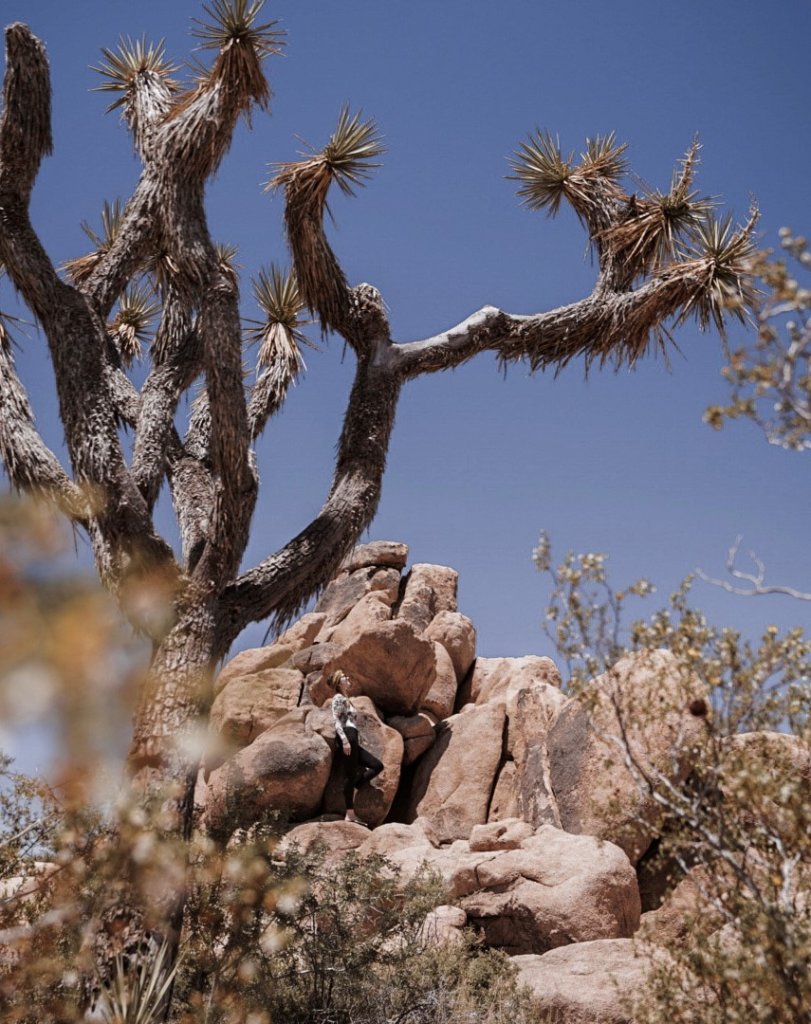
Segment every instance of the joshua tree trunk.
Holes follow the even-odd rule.
[[[573,204],[596,253],[600,273],[591,296],[559,309],[519,317],[487,305],[450,330],[421,341],[393,342],[383,300],[371,285],[350,286],[323,230],[327,193],[333,183],[347,193],[361,183],[381,149],[374,125],[344,111],[325,150],[297,163],[281,165],[272,186],[283,190],[294,274],[262,273],[253,288],[267,320],[252,332],[261,342],[254,382],[245,385],[238,285],[228,254],[209,237],[203,198],[205,183],[225,155],[239,117],[269,99],[261,62],[281,45],[273,25],[256,25],[259,6],[235,2],[216,4],[199,36],[215,54],[213,66],[182,92],[160,48],[137,44],[106,55],[99,69],[124,116],[143,166],[140,179],[125,207],[107,207],[94,251],[66,264],[66,280],[53,268],[28,217],[29,198],[41,161],[51,150],[49,71],[43,45],[20,23],[7,28],[3,115],[0,124],[0,261],[47,336],[72,472],[68,472],[38,434],[6,337],[0,331],[0,450],[12,485],[53,503],[90,537],[100,577],[135,627],[153,637],[154,655],[137,707],[129,767],[139,794],[169,794],[176,812],[168,828],[186,836],[191,822],[191,792],[199,758],[194,732],[205,715],[214,667],[247,624],[269,618],[278,625],[288,622],[327,581],[376,514],[399,394],[411,379],[457,366],[485,350],[505,361],[525,360],[533,370],[558,369],[572,359],[634,361],[663,338],[665,322],[692,316],[721,327],[724,310],[740,314],[748,298],[749,225],[735,233],[708,220],[707,203],[690,190],[697,147],[690,149],[668,192],[636,197],[623,190],[624,149],[610,138],[591,140],[579,163],[564,160],[551,138],[539,134],[521,145],[513,164],[526,205],[555,212],[562,198]],[[253,449],[300,369],[301,308],[308,306],[325,330],[341,335],[354,355],[356,372],[340,436],[334,478],[319,514],[294,539],[239,576],[257,494]],[[168,481],[183,543],[178,554],[154,531],[152,511],[163,480]],[[204,385],[182,437],[174,424],[180,396],[200,378]],[[149,335],[151,369],[140,392],[132,385],[126,369]],[[122,421],[134,432],[133,458],[127,462],[116,431]],[[163,607],[143,609],[143,591],[163,593]],[[693,240],[677,250],[680,234]]]

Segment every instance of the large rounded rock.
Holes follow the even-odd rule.
[[[304,675],[292,667],[271,667],[256,671],[249,675],[232,675],[213,701],[209,719],[211,729],[220,734],[225,741],[237,747],[245,746],[300,703],[304,687]]]
[[[416,712],[435,680],[436,665],[433,643],[419,636],[410,624],[400,619],[373,624],[347,646],[334,645],[333,657],[320,667],[325,678],[335,669],[340,669],[346,673],[363,695],[370,697],[382,713],[389,715],[410,715]]]
[[[458,706],[469,702],[480,704],[496,700],[506,701],[512,694],[539,684],[546,684],[558,688],[561,684],[560,675],[553,661],[547,657],[528,655],[520,658],[477,658],[459,691]]]
[[[423,634],[426,638],[442,644],[450,656],[459,684],[465,678],[475,659],[476,649],[476,628],[468,617],[456,611],[444,610],[437,613],[431,621]]]
[[[434,716],[427,712],[422,712],[412,716],[393,716],[388,719],[388,725],[399,732],[403,738],[404,743],[403,758],[403,765],[407,766],[413,763],[432,746],[435,740],[437,720]]]
[[[298,648],[294,644],[276,643],[269,646],[245,650],[239,653],[226,663],[215,678],[214,685],[214,692],[218,693],[232,680],[239,677],[250,676],[262,671],[288,664]]]
[[[587,836],[574,836],[545,824],[532,834],[480,861],[475,869],[478,891],[464,898],[461,904],[472,924],[480,930],[487,945],[499,947],[512,954],[544,951],[561,945],[601,938],[630,937],[640,924],[640,903],[635,872],[627,857],[617,846]],[[512,825],[518,839],[522,823],[516,821]],[[476,833],[477,846],[485,835]]]
[[[403,595],[396,615],[413,625],[417,632],[424,631],[440,611],[457,611],[456,601],[458,582],[458,573],[450,567],[421,563],[415,563],[404,581]]]
[[[343,820],[307,822],[290,829],[284,836],[274,851],[274,858],[282,859],[292,847],[304,853],[319,850],[323,852],[325,864],[330,865],[340,860],[350,852],[359,848],[369,837],[369,830],[362,824]]]
[[[238,828],[248,828],[274,811],[288,815],[293,820],[301,820],[314,816],[319,810],[330,771],[332,751],[328,743],[317,733],[306,726],[307,709],[299,708],[287,715],[210,775],[205,796],[204,815],[205,826],[212,835],[226,836]]]
[[[324,628],[332,627],[343,621],[352,610],[364,597],[373,592],[377,593],[382,601],[390,608],[398,597],[400,582],[400,571],[395,568],[382,568],[372,565],[357,568],[351,571],[343,570],[328,584],[316,606],[315,611],[325,616]],[[319,639],[326,639],[322,634]]]
[[[511,958],[518,971],[518,983],[529,986],[539,1009],[540,1019],[554,1021],[558,1024],[633,1024],[627,1003],[643,993],[650,967],[650,960],[644,953],[637,951],[633,940],[620,938],[584,942],[558,948],[541,955],[521,955]]]
[[[435,657],[435,676],[433,684],[422,700],[420,710],[432,714],[438,721],[447,718],[453,712],[457,689],[457,677],[449,654],[441,644],[433,642]]]
[[[378,623],[388,620],[391,616],[391,602],[386,594],[381,591],[373,591],[364,595],[338,624],[324,633],[323,638],[331,643],[344,647],[350,644]]]
[[[569,699],[558,713],[547,739],[551,784],[563,828],[574,833],[585,833],[613,841],[623,848],[635,864],[659,831],[660,819],[659,807],[626,766],[625,743],[642,769],[659,774],[677,786],[686,778],[707,732],[704,719],[691,714],[690,707],[700,694],[699,684],[667,650],[637,652],[622,659],[610,671],[592,681],[579,697]]]
[[[503,706],[492,705],[470,709],[439,724],[435,743],[418,764],[413,781],[407,816],[411,821],[420,816],[429,819],[441,840],[467,839],[473,826],[487,821],[488,810],[502,751],[505,714]]]
[[[341,571],[351,572],[369,567],[403,569],[406,563],[409,549],[407,544],[401,542],[385,541],[373,541],[368,543],[356,546],[344,560],[341,566]]]

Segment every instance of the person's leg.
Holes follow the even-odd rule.
[[[343,755],[344,769],[344,797],[346,810],[345,815],[346,820],[353,821],[357,820],[354,810],[354,796],[359,769],[360,746],[359,748],[357,730],[347,729],[347,738],[350,744],[350,755]]]
[[[370,781],[379,775],[383,770],[385,766],[378,758],[369,751],[363,748],[359,748],[358,763],[357,785]]]

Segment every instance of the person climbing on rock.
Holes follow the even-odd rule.
[[[359,822],[354,810],[354,802],[355,790],[363,783],[372,780],[383,771],[384,764],[368,750],[360,745],[356,710],[349,696],[353,689],[352,681],[341,671],[337,669],[330,677],[330,684],[334,691],[332,702],[332,710],[337,740],[341,746],[344,778],[344,794],[346,810],[345,820]]]

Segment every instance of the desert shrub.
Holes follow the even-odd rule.
[[[233,850],[213,891],[196,893],[196,920],[217,920],[223,938],[215,950],[201,948],[200,934],[189,936],[176,994],[182,1020],[280,1022],[291,1024],[379,1024],[386,1022],[489,1022],[529,1020],[530,1002],[515,982],[514,971],[506,957],[481,947],[472,934],[458,945],[436,946],[424,924],[427,913],[444,901],[442,882],[427,869],[405,880],[388,860],[378,857],[361,858],[352,852],[337,860],[327,857],[323,849],[288,851],[283,860],[274,860],[272,839]]]
[[[590,677],[607,670],[625,653],[663,648],[671,651],[685,677],[693,680],[699,694],[685,709],[704,721],[703,737],[695,764],[683,785],[639,758],[630,737],[645,713],[630,701],[615,707],[620,727],[616,742],[641,794],[654,800],[660,811],[660,833],[653,865],[674,883],[689,873],[699,901],[681,936],[668,939],[653,957],[650,984],[629,1009],[636,1024],[796,1024],[811,1021],[811,814],[808,801],[811,778],[811,644],[800,628],[767,627],[757,640],[746,639],[736,630],[713,626],[692,603],[692,579],[687,579],[664,606],[630,624],[623,620],[628,597],[650,598],[655,589],[645,580],[619,590],[611,585],[604,554],[568,554],[555,566],[548,538],[542,536],[534,561],[552,584],[545,619],[547,632],[570,668],[570,686],[588,702]]]

